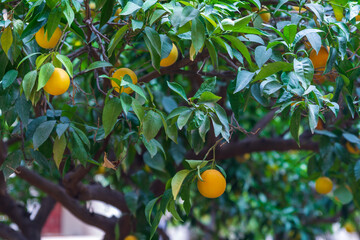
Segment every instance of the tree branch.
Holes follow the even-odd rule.
[[[297,144],[296,141],[292,139],[272,138],[247,138],[243,140],[234,143],[230,143],[226,144],[221,147],[216,147],[216,159],[221,160],[234,157],[240,155],[247,153],[267,151],[278,151],[301,150],[307,150],[317,152],[318,150],[318,143],[314,142],[309,138],[302,137],[300,140],[300,148]],[[197,156],[192,152],[188,153],[186,157],[188,159],[201,159],[205,155],[207,150],[203,150]]]
[[[41,202],[41,206],[36,215],[33,221],[36,225],[37,225],[38,229],[42,229],[49,215],[53,209],[56,203],[56,202],[52,197],[48,196],[44,198],[43,198]]]
[[[0,237],[1,239],[16,240],[29,240],[23,236],[20,232],[14,230],[9,226],[5,224],[0,222]]]
[[[86,208],[81,205],[78,201],[70,197],[63,188],[55,184],[33,172],[25,167],[21,166],[17,168],[18,173],[17,174],[18,176],[49,195],[50,196],[58,201],[74,215],[82,221],[90,225],[95,226],[101,229],[106,232],[112,232],[114,228],[116,222],[116,218],[108,218],[98,214],[89,212]]]

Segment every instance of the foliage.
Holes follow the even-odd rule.
[[[190,222],[192,227],[199,226],[199,238],[216,233],[219,238],[234,236],[250,239],[262,239],[271,234],[280,239],[292,238],[299,233],[303,239],[309,239],[330,229],[329,225],[322,225],[321,219],[343,213],[345,219],[360,206],[360,164],[358,160],[359,137],[359,21],[360,5],[355,1],[280,1],[276,4],[271,1],[250,0],[246,1],[185,1],[97,0],[93,2],[74,0],[46,0],[4,1],[0,3],[3,12],[1,16],[0,87],[0,143],[6,145],[5,156],[0,159],[0,168],[7,181],[9,192],[15,196],[19,190],[18,178],[9,177],[14,171],[21,178],[25,178],[15,170],[24,165],[45,178],[61,182],[59,186],[67,191],[71,198],[76,197],[66,179],[74,172],[88,169],[80,180],[85,184],[92,182],[97,167],[102,165],[108,168],[101,182],[123,194],[129,211],[134,220],[126,231],[147,239],[158,236],[156,232],[161,218],[167,211],[172,213],[174,224]],[[227,189],[223,196],[215,200],[204,199],[194,188],[201,173],[210,168],[217,168],[227,179]],[[71,88],[63,95],[52,96],[42,90],[56,68],[63,68],[71,78]],[[34,36],[43,26],[50,38],[59,25],[62,31],[61,39],[53,49],[43,49],[38,45]],[[317,195],[311,182],[321,176],[330,177],[335,185],[330,197]],[[327,51],[326,68],[315,68],[311,52]],[[137,74],[138,82],[134,83],[128,74],[119,80],[111,74],[120,67],[129,68]],[[170,67],[160,67],[160,61],[170,55],[174,43],[180,58]],[[236,163],[235,157],[247,153],[253,153],[245,164]],[[271,13],[271,22],[264,22],[255,8]],[[25,197],[16,199],[24,202],[43,198],[27,192]],[[130,88],[133,92],[114,90],[112,81],[122,88]],[[319,120],[326,124],[324,130],[317,129]],[[316,78],[326,79],[320,85]],[[286,151],[265,153],[273,150]]]

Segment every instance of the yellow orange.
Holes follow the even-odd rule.
[[[345,146],[349,153],[354,154],[360,154],[360,150],[355,146],[353,146],[350,142],[346,142]]]
[[[319,50],[318,55],[314,49],[310,52],[310,56],[309,57],[312,62],[314,69],[319,70],[325,70],[325,68],[329,54],[330,49],[329,47],[325,48],[323,45]]]
[[[127,68],[120,68],[113,73],[112,77],[117,79],[121,82],[122,79],[125,75],[129,75],[131,79],[133,84],[136,84],[138,80],[136,75],[131,69]],[[124,92],[128,94],[132,93],[133,91],[131,88],[127,87],[121,87],[121,92],[119,86],[115,81],[111,80],[111,84],[113,88],[114,86],[115,91],[119,92],[120,93]]]
[[[50,49],[55,47],[59,41],[61,37],[62,33],[61,29],[58,26],[49,40],[48,38],[47,31],[45,34],[44,29],[44,27],[42,27],[35,35],[35,39],[39,46],[46,49]]]
[[[316,191],[321,194],[326,194],[330,192],[331,192],[332,188],[333,188],[333,184],[331,180],[327,177],[320,177],[316,180],[315,187]]]
[[[348,223],[345,223],[344,227],[346,231],[350,233],[354,233],[356,230],[355,226],[350,222],[346,222]]]
[[[70,85],[70,80],[69,76],[66,72],[66,71],[60,68],[55,68],[54,71],[46,84],[43,88],[46,92],[52,95],[60,95],[66,92],[68,89]]]
[[[262,18],[263,22],[267,23],[270,22],[271,16],[270,12],[269,14],[269,9],[266,7],[262,7],[258,14],[260,14],[258,15]],[[253,7],[252,10],[253,12],[258,11],[258,8],[257,7]]]
[[[124,240],[137,240],[137,237],[133,235],[129,235],[125,237]]]
[[[173,65],[176,61],[178,57],[178,52],[177,48],[173,42],[173,46],[171,51],[170,52],[169,56],[165,57],[167,58],[161,59],[160,64],[161,67],[167,67]]]
[[[202,182],[199,178],[197,185],[198,189],[201,194],[202,195],[207,198],[216,198],[221,196],[224,192],[226,188],[226,181],[223,175],[218,171],[213,169],[210,169],[205,171],[201,174]]]

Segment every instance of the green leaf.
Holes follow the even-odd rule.
[[[316,29],[306,29],[304,30],[303,30],[297,33],[294,40],[293,45],[297,45],[295,44],[300,41],[304,36],[307,36],[307,38],[309,34],[324,32],[322,30]]]
[[[48,121],[41,124],[37,127],[33,136],[33,146],[35,150],[39,148],[49,137],[56,123],[56,120],[50,120],[52,121]]]
[[[72,23],[74,19],[74,12],[71,7],[68,1],[65,1],[66,7],[64,11],[63,12],[63,13],[67,20],[69,26],[71,26]]]
[[[288,44],[290,44],[294,42],[297,31],[297,25],[293,24],[289,24],[291,25],[286,25],[283,30],[283,32],[285,39]]]
[[[145,114],[144,108],[142,106],[137,99],[133,99],[132,103],[132,107],[136,115],[141,122],[143,122],[143,121]]]
[[[132,99],[134,99],[128,95],[129,94],[123,93],[120,95],[120,99],[123,111],[124,111],[124,112],[126,116],[128,112],[131,107],[132,103]]]
[[[7,156],[5,161],[4,161],[0,167],[0,170],[3,172],[5,179],[8,179],[10,175],[14,173],[14,169],[16,169],[19,165],[20,167],[21,162],[23,159],[23,154],[21,150],[18,150],[14,151]]]
[[[207,91],[202,93],[197,104],[210,103],[215,103],[221,99],[222,97],[216,95],[211,92],[210,92]]]
[[[19,116],[24,125],[26,126],[28,122],[30,113],[31,105],[31,103],[25,99],[24,94],[17,99],[17,100],[15,104],[15,111]]]
[[[339,186],[339,187],[335,189],[334,194],[335,198],[336,196],[342,204],[346,204],[350,203],[353,199],[353,196],[351,192],[344,186]]]
[[[149,27],[145,27],[145,29],[144,31],[148,39],[155,50],[160,57],[161,55],[161,40],[159,35],[158,32],[153,29]]]
[[[58,137],[56,137],[54,142],[53,149],[53,157],[57,167],[59,169],[60,164],[62,160],[63,156],[66,146],[66,138],[64,133],[60,138]]]
[[[103,61],[98,61],[91,63],[86,69],[86,71],[90,71],[94,69],[105,67],[112,67],[113,65],[111,63]]]
[[[58,54],[57,56],[56,54],[56,57],[65,67],[71,78],[72,76],[73,78],[73,65],[71,61],[67,56]]]
[[[181,130],[187,123],[193,112],[191,109],[189,109],[185,111],[180,114],[177,120],[177,124],[179,129]]]
[[[116,2],[115,0],[106,0],[106,1],[103,7],[102,6],[100,21],[100,27],[104,26],[108,21],[111,18],[114,6]]]
[[[128,25],[123,25],[125,26],[121,27],[111,39],[107,50],[109,55],[110,58],[113,52],[116,47],[120,42],[128,29]],[[123,14],[123,11],[122,12]]]
[[[181,85],[175,82],[168,82],[167,80],[167,84],[171,90],[172,90],[180,96],[187,102],[188,102],[188,99],[187,99],[185,91]]]
[[[5,29],[2,34],[0,40],[2,48],[7,56],[8,56],[8,52],[13,42],[13,37],[11,28],[10,26],[6,28]]]
[[[216,85],[216,79],[214,78],[212,78],[207,80],[202,83],[199,89],[196,93],[193,98],[195,99],[200,97],[202,93],[206,92],[207,91],[211,92],[212,91],[213,91]]]
[[[208,49],[212,63],[212,65],[215,67],[213,68],[217,68],[218,64],[218,55],[215,47],[211,40],[212,39],[207,39],[205,42],[206,48]]]
[[[175,219],[181,222],[183,222],[182,218],[180,216],[176,210],[175,201],[173,199],[169,202],[168,207],[168,211],[172,214]]]
[[[55,8],[53,9],[52,9],[49,15],[45,31],[48,39],[49,41],[55,31],[58,27],[59,26],[62,14],[62,12],[61,8]]]
[[[177,128],[175,124],[171,124],[171,126],[170,124],[166,130],[166,133],[167,137],[168,137],[174,142],[177,144],[178,142],[177,140],[178,136],[178,132]]]
[[[234,94],[241,91],[242,90],[246,87],[247,87],[249,83],[250,83],[252,79],[255,74],[255,73],[244,70],[242,71],[239,70],[237,75],[235,91],[234,90]]]
[[[293,65],[291,63],[283,62],[272,62],[274,63],[270,63],[262,67],[260,71],[255,78],[254,81],[262,80],[269,76],[276,73],[280,71],[290,71],[293,69]]]
[[[313,79],[314,71],[314,69],[311,60],[308,58],[302,58],[298,59],[294,59],[294,65],[293,63],[294,71],[299,78],[300,78],[299,81],[301,82],[304,89],[307,89],[308,87],[311,83]]]
[[[354,173],[356,181],[359,181],[360,179],[360,160],[358,160],[355,165],[354,168]]]
[[[2,84],[3,89],[5,89],[9,87],[16,79],[18,74],[18,71],[14,70],[11,70],[7,72],[6,73],[3,77],[1,82]]]
[[[102,119],[104,129],[105,133],[105,137],[109,135],[115,125],[117,121],[117,119],[120,114],[122,110],[122,107],[120,99],[116,98],[111,98],[113,99],[110,99],[106,102],[103,110]]]
[[[160,197],[161,196],[157,197],[147,203],[145,209],[145,215],[146,219],[151,226],[151,214],[154,207],[156,203]]]
[[[24,78],[22,82],[22,86],[27,100],[29,100],[30,95],[33,88],[35,84],[37,76],[37,70],[35,70],[28,72],[24,77]]]
[[[40,69],[38,84],[37,92],[38,91],[44,87],[54,71],[55,68],[54,67],[52,63],[45,63]]]
[[[143,126],[143,134],[148,141],[149,141],[155,137],[158,133],[162,125],[162,120],[160,115],[154,111],[150,110],[151,111],[148,111],[144,119]]]
[[[193,20],[192,19],[191,36],[192,42],[195,49],[196,53],[197,54],[203,46],[205,41],[205,28],[201,20],[200,21],[200,17],[198,17]]]
[[[299,137],[299,133],[301,117],[301,109],[299,108],[297,108],[294,112],[291,117],[290,124],[290,132],[293,137],[300,147]]]
[[[142,7],[130,1],[128,1],[124,8],[120,14],[121,15],[125,15],[123,16],[129,15],[137,11]]]
[[[355,144],[360,144],[360,139],[356,136],[354,134],[348,133],[344,132],[346,133],[343,133],[343,137],[348,141]]]
[[[237,38],[235,36],[229,35],[224,35],[223,37],[230,41],[232,46],[238,50],[244,57],[246,59],[250,66],[251,68],[253,65],[253,63],[251,59],[251,56],[246,45]]]
[[[150,240],[152,239],[155,233],[159,223],[162,216],[162,212],[161,211],[157,211],[156,215],[155,216],[154,220],[151,225],[151,229]]]
[[[318,105],[310,104],[308,106],[309,114],[308,116],[310,129],[313,134],[314,132],[314,131],[316,127],[318,122],[318,118],[320,107]]]
[[[181,188],[181,186],[183,182],[187,176],[190,172],[190,170],[185,169],[176,173],[174,177],[173,177],[171,181],[171,185],[173,197],[174,200],[176,200],[178,194]]]
[[[153,67],[158,71],[159,71],[160,67],[161,55],[159,54],[157,49],[152,45],[150,40],[149,39],[145,34],[144,36],[144,40],[147,47],[150,53],[151,58]]]
[[[189,164],[190,168],[195,169],[199,166],[201,168],[205,167],[208,163],[208,161],[202,160],[184,160]]]
[[[157,0],[146,0],[142,6],[142,8],[144,11],[145,12],[150,8],[157,3]]]
[[[185,24],[199,16],[200,11],[191,6],[185,6],[182,10],[181,14],[180,23],[179,27],[181,27],[185,25]]]
[[[68,128],[69,127],[69,123],[60,123],[58,124],[57,124],[56,128],[56,132],[58,137],[61,137]]]
[[[79,160],[82,165],[85,165],[89,158],[88,155],[88,153],[83,144],[83,143],[76,132],[74,131],[72,131],[72,136],[73,136],[69,149],[70,147],[72,157]]]
[[[256,63],[260,69],[268,60],[269,60],[272,55],[272,50],[271,48],[267,49],[267,47],[263,46],[257,46],[255,50],[255,59]]]
[[[87,136],[86,135],[83,131],[76,127],[72,124],[71,126],[73,130],[74,129],[76,134],[77,134],[85,145],[89,148],[90,148],[90,142]]]

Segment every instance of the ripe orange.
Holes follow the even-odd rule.
[[[263,22],[267,23],[270,22],[271,16],[271,15],[268,11],[270,10],[266,7],[262,7],[258,14],[260,14],[258,15],[262,18]],[[253,7],[252,10],[253,12],[258,11],[258,8],[257,7]]]
[[[346,222],[348,223],[345,223],[344,227],[346,231],[350,233],[354,233],[356,230],[355,226],[350,222]]]
[[[66,72],[66,71],[60,68],[55,68],[50,78],[46,84],[43,88],[46,92],[52,95],[60,95],[66,92],[68,89],[70,85],[70,80],[69,76]]]
[[[136,75],[131,69],[127,68],[120,68],[113,73],[112,77],[118,79],[121,83],[122,78],[126,75],[128,75],[131,77],[133,85],[134,84],[136,84],[138,80]],[[111,84],[113,88],[114,86],[115,91],[116,91],[120,93],[124,92],[128,94],[132,93],[134,91],[129,87],[121,87],[121,92],[119,86],[115,81],[111,80]]]
[[[45,34],[44,31],[44,27],[42,27],[35,35],[35,39],[39,46],[46,49],[50,49],[55,47],[59,41],[61,37],[62,33],[61,29],[58,26],[55,31],[49,40],[48,39],[47,31]]]
[[[121,18],[120,13],[122,12],[122,8],[118,8],[115,13],[116,18],[114,20],[115,22],[119,22]]]
[[[320,177],[316,180],[315,187],[316,191],[321,194],[326,194],[330,192],[331,192],[332,188],[333,188],[333,184],[331,180],[327,177]]]
[[[226,188],[226,181],[223,175],[218,171],[214,169],[210,169],[205,171],[201,174],[202,182],[199,178],[197,185],[199,191],[202,196],[209,198],[216,198],[221,196],[224,192]]]
[[[317,123],[317,125],[315,129],[318,130],[324,130],[324,124],[322,120],[320,118]]]
[[[350,142],[346,142],[345,146],[349,153],[354,154],[360,154],[360,150],[355,146],[353,146]]]
[[[356,21],[360,21],[360,13],[359,11],[359,15],[358,15],[354,18],[356,18]]]
[[[137,237],[133,235],[129,235],[125,237],[124,240],[137,240]]]
[[[161,59],[160,64],[161,67],[167,67],[173,65],[176,61],[178,57],[178,52],[177,48],[173,42],[173,46],[171,51],[170,52],[169,56],[163,59]]]
[[[298,13],[299,11],[300,10],[300,13],[303,13],[307,11],[307,9],[306,8],[302,8],[300,9],[300,7],[296,6],[292,6],[292,9]]]
[[[243,163],[244,163],[250,159],[251,155],[248,153],[245,154],[236,156],[235,159],[238,161],[236,162]]]
[[[325,70],[326,63],[329,56],[330,47],[325,48],[323,45],[319,50],[318,55],[314,49],[310,52],[310,56],[309,57],[312,62],[313,65],[315,70]]]

